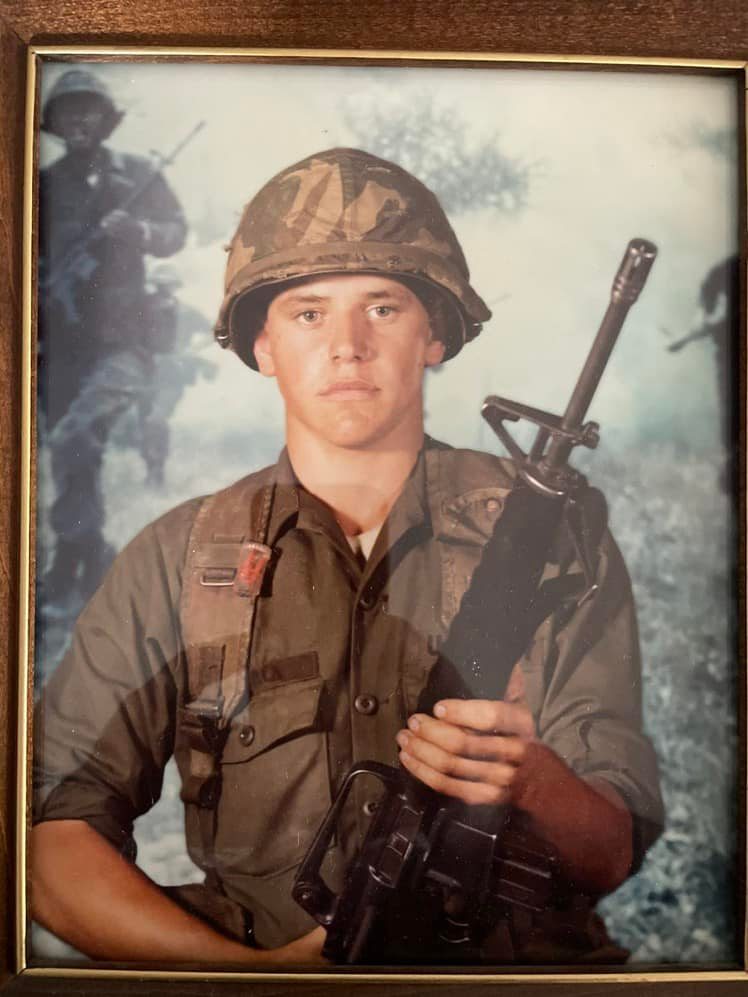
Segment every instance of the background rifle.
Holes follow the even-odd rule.
[[[675,352],[679,351],[685,346],[692,342],[705,338],[713,337],[714,333],[712,327],[705,323],[704,325],[692,331],[685,336],[667,346],[668,352]]]
[[[499,842],[507,816],[507,807],[471,806],[435,792],[404,771],[374,762],[362,762],[351,769],[297,874],[292,895],[328,931],[323,955],[339,963],[412,960],[427,951],[432,962],[436,942],[441,959],[452,961],[478,960],[480,942],[507,904],[541,910],[551,898],[551,863],[525,856],[517,863],[502,856]],[[486,398],[481,412],[512,455],[519,475],[466,591],[416,708],[428,714],[442,698],[502,699],[515,664],[525,652],[539,623],[573,595],[580,605],[596,592],[594,558],[586,509],[596,498],[603,499],[567,461],[574,446],[597,447],[600,426],[583,421],[627,314],[640,293],[656,255],[656,247],[644,239],[631,240],[613,283],[610,303],[563,417],[494,396]],[[385,789],[360,852],[348,868],[343,891],[336,897],[319,873],[353,783],[360,775],[376,776]],[[583,574],[564,589],[540,579],[563,522],[567,527]],[[529,454],[522,451],[503,423],[526,418],[540,427]]]
[[[99,219],[93,228],[68,246],[55,266],[40,274],[39,285],[39,301],[48,312],[53,301],[61,307],[66,322],[72,324],[80,320],[75,297],[75,286],[90,280],[100,262],[90,250],[102,234]],[[128,211],[151,186],[164,168],[172,164],[183,149],[205,125],[205,121],[200,121],[185,138],[180,141],[170,154],[157,156],[148,175],[128,195],[122,203],[117,206],[117,210]]]

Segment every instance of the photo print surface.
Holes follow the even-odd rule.
[[[641,648],[641,680],[630,700],[642,699],[643,731],[657,757],[665,826],[634,873],[596,903],[603,962],[735,964],[739,957],[735,887],[737,872],[737,681],[735,599],[736,358],[738,245],[738,99],[734,79],[699,74],[506,68],[53,61],[41,62],[37,505],[35,687],[40,694],[33,746],[44,768],[66,751],[84,768],[110,718],[96,715],[76,746],[60,747],[59,718],[79,707],[43,692],[70,652],[107,683],[103,659],[123,654],[119,633],[75,638],[76,621],[99,626],[87,602],[123,596],[112,612],[132,639],[155,640],[121,587],[96,595],[118,555],[142,530],[171,510],[275,463],[284,445],[293,384],[252,370],[214,340],[228,255],[245,206],[278,173],[328,150],[358,150],[405,170],[437,197],[469,266],[469,281],[486,308],[481,332],[443,365],[424,359],[423,425],[428,436],[455,448],[507,455],[480,411],[485,396],[497,395],[561,415],[609,301],[613,277],[630,238],[649,239],[659,251],[642,296],[632,309],[588,415],[601,425],[597,450],[576,449],[571,461],[606,497],[610,527],[630,573]],[[116,831],[116,801],[104,818],[87,802],[97,828],[164,890],[201,884],[210,865],[184,811],[178,769],[163,743],[146,768],[133,774],[139,811],[131,836],[129,810]],[[284,206],[270,198],[264,230],[279,255],[289,249],[271,233],[273,213],[286,211],[287,231],[311,243],[308,216],[320,227],[319,241],[343,241],[380,223],[400,195],[386,187],[335,191],[310,168]],[[299,863],[299,853],[283,854],[282,834],[245,842],[250,857],[240,873],[280,890],[272,876]],[[31,965],[86,959],[87,947],[35,924],[28,945]],[[89,784],[67,760],[34,800],[56,819],[66,818],[64,784]],[[427,625],[417,591],[398,589],[394,575],[389,608],[419,634]],[[289,710],[300,710],[317,678],[310,661],[295,652]],[[613,765],[620,798],[639,764],[614,737],[600,772]],[[327,804],[345,773],[331,764],[323,790],[312,786],[293,756],[294,794],[322,793]],[[269,730],[253,758],[260,764],[308,733],[301,719],[280,747]],[[412,712],[419,683],[394,665],[392,688]],[[602,750],[576,714],[577,766]],[[341,216],[324,230],[317,205],[339,196]],[[426,213],[427,253],[449,255]],[[225,787],[246,757],[238,750],[223,762]],[[388,279],[380,266],[363,261],[355,279]],[[596,681],[613,689],[623,676],[601,666]],[[263,591],[256,605],[255,632],[269,617]],[[558,710],[585,710],[579,688]],[[400,284],[425,308],[418,282]],[[334,759],[333,717],[324,749]],[[524,449],[533,439],[526,426],[516,431]],[[286,723],[273,706],[265,724]],[[424,555],[421,570],[438,571],[437,562]],[[376,314],[385,319],[394,307],[387,299]],[[175,740],[173,718],[159,735]],[[316,828],[299,823],[306,845]],[[311,276],[336,274],[332,261]],[[284,577],[279,558],[272,588]],[[174,608],[169,628],[182,626]],[[152,736],[133,727],[135,741]]]

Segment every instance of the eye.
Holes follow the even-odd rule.
[[[307,309],[300,313],[298,317],[304,324],[312,324],[319,320],[321,314],[319,311],[312,309]]]
[[[372,307],[369,311],[377,318],[387,318],[394,314],[396,310],[392,305],[379,304]]]

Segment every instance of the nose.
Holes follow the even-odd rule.
[[[330,353],[331,359],[341,362],[359,361],[368,359],[371,351],[371,345],[368,327],[365,317],[354,311],[342,311],[335,316],[330,340]]]

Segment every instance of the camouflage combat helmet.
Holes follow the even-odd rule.
[[[279,172],[246,206],[230,246],[225,278],[225,293],[215,330],[216,340],[224,347],[231,347],[247,365],[257,370],[253,347],[270,301],[283,283],[305,276],[332,273],[375,273],[405,279],[417,293],[420,286],[432,300],[437,292],[447,313],[441,337],[445,340],[445,359],[449,359],[480,332],[482,324],[492,313],[470,285],[468,267],[455,234],[436,196],[410,173],[395,164],[356,149],[337,148],[317,153]]]
[[[105,112],[100,135],[102,140],[106,139],[118,125],[124,116],[124,112],[117,108],[106,84],[92,72],[82,69],[72,69],[61,75],[55,83],[44,104],[40,128],[52,134],[60,136],[54,124],[54,108],[58,101],[74,94],[88,94],[100,103]]]

